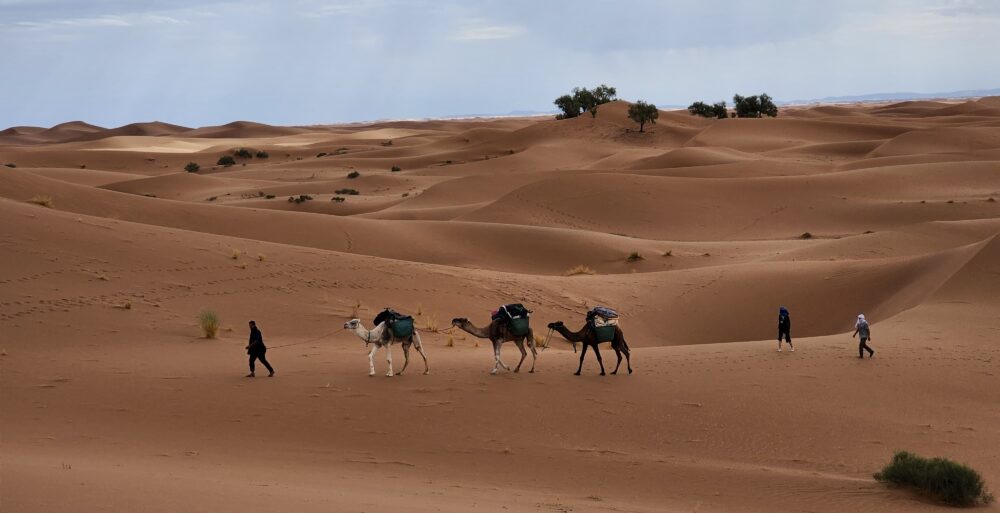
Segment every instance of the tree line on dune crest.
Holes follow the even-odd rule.
[[[724,119],[728,117],[739,118],[761,118],[765,116],[774,117],[778,116],[778,108],[769,94],[764,94],[745,97],[738,94],[733,96],[734,112],[729,112],[725,101],[715,103],[710,105],[700,101],[693,102],[688,108],[689,114],[709,118]]]
[[[725,101],[710,104],[700,101],[693,102],[688,108],[689,114],[709,118],[724,119],[728,117],[737,118],[749,118],[776,117],[778,113],[778,108],[769,95],[764,93],[760,95],[744,96],[737,94],[733,96],[734,111],[730,112]],[[596,118],[599,106],[617,99],[617,89],[602,83],[592,90],[582,87],[574,87],[570,93],[558,97],[553,102],[561,112],[555,116],[557,120],[579,117],[584,113],[590,113],[592,117]],[[655,124],[659,112],[655,105],[640,100],[629,106],[628,117],[639,125],[639,132],[644,132],[645,123]]]

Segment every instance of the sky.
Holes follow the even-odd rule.
[[[154,119],[193,127],[243,120],[290,125],[556,110],[551,101],[576,86],[613,85],[622,99],[650,101],[661,105],[686,105],[696,100],[715,101],[764,92],[781,101],[884,92],[939,92],[1000,87],[1000,1],[996,0],[371,0],[250,0],[238,2],[177,0],[0,0],[0,128],[19,125],[49,126],[74,119],[109,127]]]

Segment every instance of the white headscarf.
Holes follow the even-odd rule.
[[[864,315],[865,314],[859,314],[856,323],[856,327],[859,326],[864,323],[867,323],[866,319]]]

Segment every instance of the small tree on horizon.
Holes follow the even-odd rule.
[[[711,118],[724,119],[728,117],[728,110],[725,102],[723,101],[710,105],[700,101],[696,101],[687,108],[691,115],[696,115],[707,118]]]
[[[640,100],[630,106],[628,110],[628,117],[635,122],[639,123],[640,127],[640,132],[644,132],[644,125],[647,123],[655,124],[656,120],[658,117],[658,110],[655,105]]]
[[[563,112],[557,115],[556,119],[563,119],[574,118],[579,116],[581,108],[574,96],[566,94],[568,95],[563,95],[554,100],[554,104]]]
[[[760,118],[766,116],[775,118],[778,114],[778,108],[774,103],[771,97],[765,93],[758,96],[757,95],[746,97],[737,94],[733,97],[736,118]]]
[[[598,106],[613,101],[617,99],[617,89],[606,84],[602,84],[591,90],[586,88],[576,87],[572,89],[571,94],[561,96],[553,102],[562,112],[556,119],[564,119],[577,117],[584,112],[588,112],[596,118]]]

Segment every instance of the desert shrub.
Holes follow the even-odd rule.
[[[37,195],[33,197],[27,202],[49,208],[53,208],[54,206],[53,200],[50,196],[46,195]]]
[[[572,268],[571,268],[564,272],[564,276],[587,275],[593,275],[597,272],[586,266],[582,265],[578,265]]]
[[[316,158],[320,158],[325,156],[329,154],[325,152],[321,152],[316,155]]]
[[[664,252],[662,256],[667,257],[673,257],[672,250],[668,250]]]
[[[314,199],[310,195],[302,194],[296,197],[291,195],[288,199],[288,202],[298,204]]]
[[[235,160],[232,156],[228,155],[223,155],[225,156],[220,157],[218,161],[217,160],[217,165],[221,165],[227,167],[235,165]]]
[[[391,172],[398,172],[402,170],[399,166],[395,166],[395,165],[391,167]]]
[[[269,194],[264,197],[267,199],[274,199],[276,196],[272,194]]]
[[[733,97],[736,118],[760,118],[765,116],[774,117],[778,116],[778,109],[770,96],[765,93],[758,96],[754,96],[744,97],[738,94]]]
[[[194,162],[189,162],[184,168],[186,172],[193,173],[198,172],[200,169],[200,165]]]
[[[409,196],[409,192],[406,192],[401,194],[401,197],[405,197],[404,198]]]
[[[892,461],[872,477],[881,482],[914,488],[948,504],[959,506],[972,506],[978,504],[987,504],[993,501],[993,496],[986,491],[984,482],[979,474],[969,467],[944,458],[927,459],[905,451],[897,451],[894,455]]]
[[[809,232],[805,232],[799,236],[802,239],[809,239],[813,238],[813,235]]]
[[[644,257],[637,251],[633,251],[627,256],[625,261],[629,263],[636,262],[642,260],[644,260]]]
[[[231,258],[235,260],[239,258],[242,253],[239,249],[238,249],[233,248],[231,252]]]
[[[336,202],[343,202],[347,199],[341,196],[335,196],[331,198],[331,201]]]
[[[358,178],[360,175],[361,174],[357,171],[351,171],[351,172],[347,174],[347,178],[351,179]]]
[[[633,121],[640,124],[640,132],[644,132],[644,125],[647,123],[655,124],[656,120],[658,117],[658,110],[655,105],[640,100],[629,106],[628,113],[628,117]]]
[[[696,115],[707,118],[711,118],[724,119],[728,117],[727,107],[725,102],[720,102],[710,105],[700,101],[696,101],[687,108],[691,115]]]
[[[207,198],[207,202],[208,201],[212,202],[217,200],[218,197],[217,196],[214,196]]]
[[[15,168],[17,167],[16,164],[12,163],[7,163],[3,166],[10,168]]]
[[[266,255],[262,253],[258,253],[257,255],[258,261],[260,261],[262,262],[266,260]]]
[[[391,146],[393,145],[393,141],[392,140],[389,140],[379,143],[383,146]]]
[[[218,333],[219,327],[219,319],[216,313],[210,310],[203,310],[198,317],[199,325],[206,339],[214,339]]]
[[[349,195],[357,195],[361,194],[357,190],[348,188],[345,188],[334,191],[336,194]]]
[[[239,148],[234,151],[234,156],[240,158],[245,159],[249,159],[253,157],[253,154],[251,150],[246,148]]]
[[[266,151],[260,150],[255,155],[256,158],[261,159],[268,159],[269,155]]]

